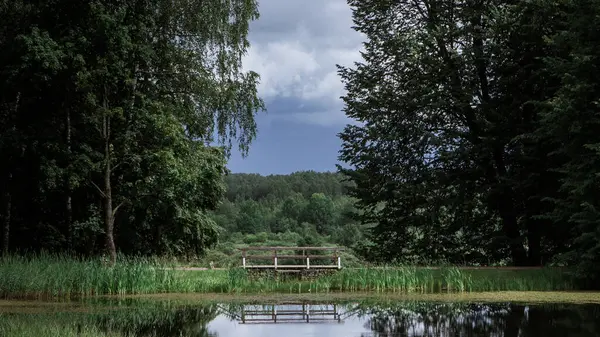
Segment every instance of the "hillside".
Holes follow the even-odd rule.
[[[231,174],[226,177],[227,191],[225,200],[212,215],[220,229],[220,243],[265,243],[273,241],[291,245],[310,245],[335,244],[351,246],[363,236],[361,228],[353,218],[353,199],[346,194],[348,183],[343,181],[343,177],[337,173],[305,171],[285,175]]]

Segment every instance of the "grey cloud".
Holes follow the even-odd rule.
[[[344,93],[335,65],[340,64],[348,65],[358,60],[362,39],[361,35],[352,30],[351,11],[345,0],[260,0],[259,7],[262,17],[251,25],[250,34],[251,48],[244,62],[244,67],[258,72],[261,76],[260,94],[267,100],[267,109],[270,101],[278,97],[287,99],[292,98],[302,103],[282,110],[288,115],[297,115],[293,119],[308,123],[312,121],[317,124],[344,124],[346,120],[341,110],[342,105],[338,97]],[[279,114],[280,109],[273,114]]]
[[[262,18],[252,24],[252,34],[258,43],[268,43],[274,39],[294,37],[309,45],[320,46],[352,47],[360,42],[360,36],[351,31],[352,22],[350,9],[345,0],[261,0],[259,4]]]
[[[341,107],[335,102],[325,101],[318,99],[304,99],[297,97],[284,97],[278,96],[266,100],[266,105],[272,113],[284,113],[288,112],[299,113],[308,113],[325,109],[337,108]]]

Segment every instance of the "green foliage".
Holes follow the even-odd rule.
[[[491,0],[464,3],[456,1],[437,2],[424,0],[408,2],[350,0],[356,30],[366,35],[362,62],[338,69],[348,93],[343,97],[346,115],[358,122],[348,125],[340,135],[343,144],[339,159],[353,166],[339,169],[355,185],[349,194],[358,199],[360,223],[370,226],[369,239],[359,248],[366,256],[379,261],[447,261],[452,263],[538,265],[561,261],[579,266],[580,275],[591,281],[599,277],[600,242],[597,198],[600,167],[598,129],[598,17],[600,6],[594,1],[553,1],[539,0],[522,2]]]
[[[353,215],[355,211],[354,204],[355,200],[345,194],[349,184],[343,181],[343,177],[337,173],[295,172],[289,175],[276,175],[264,176],[249,174],[229,174],[225,180],[227,184],[227,198],[210,216],[222,230],[220,241],[249,245],[278,246],[298,245],[303,246],[317,246],[329,243],[342,245],[352,248],[364,238],[362,226],[358,224]]]
[[[548,39],[550,44],[557,52],[544,58],[548,66],[561,80],[561,85],[554,97],[547,102],[541,118],[543,122],[536,135],[543,141],[554,145],[553,151],[548,154],[557,162],[553,168],[559,175],[561,184],[558,193],[547,198],[553,205],[549,217],[555,225],[563,226],[571,239],[571,249],[561,256],[563,261],[578,266],[577,275],[596,285],[600,279],[600,207],[597,196],[600,191],[599,173],[600,169],[600,118],[597,99],[600,90],[598,86],[600,54],[600,36],[598,32],[600,28],[600,5],[592,1],[566,1],[562,7],[547,3],[550,8],[564,11],[563,24],[568,24],[568,29],[555,31]]]
[[[1,246],[3,251],[68,251],[88,255],[97,254],[105,249],[113,259],[117,250],[129,254],[197,254],[216,243],[218,228],[207,212],[217,207],[225,192],[226,159],[234,142],[246,153],[256,133],[255,113],[265,108],[257,93],[258,74],[241,70],[241,58],[249,46],[247,38],[249,22],[259,17],[255,0],[240,0],[221,2],[187,1],[98,1],[73,3],[61,0],[34,6],[25,1],[2,1],[0,5],[0,47],[3,51],[0,60],[0,152],[3,164],[0,169],[1,201]]]
[[[334,224],[335,219],[334,208],[335,207],[333,201],[322,193],[314,193],[310,198],[306,206],[301,213],[301,219],[303,222],[315,224],[318,232],[326,234],[331,234],[331,228]]]
[[[340,159],[351,166],[336,173],[299,172],[288,175],[227,174],[226,161],[235,141],[244,155],[256,134],[255,113],[265,108],[257,93],[258,73],[242,71],[241,60],[248,47],[248,23],[258,17],[258,1],[144,0],[73,2],[62,0],[34,4],[21,0],[0,0],[0,192],[0,245],[3,254],[26,251],[67,252],[89,257],[105,251],[113,263],[119,252],[129,255],[155,255],[197,258],[222,241],[207,257],[231,266],[238,245],[343,245],[374,262],[423,264],[516,265],[568,264],[575,267],[575,274],[593,286],[600,278],[600,180],[600,121],[598,114],[600,47],[600,5],[592,0],[474,1],[412,1],[350,0],[356,30],[366,36],[362,62],[338,69],[347,91],[343,98],[346,115],[355,121],[342,131]],[[110,293],[135,291],[133,284],[116,286],[85,279],[85,287]],[[44,283],[30,289],[69,291],[78,272],[69,268],[65,278],[50,278],[47,282],[67,282],[65,289]],[[224,289],[209,279],[199,286],[179,282],[176,289]],[[102,267],[99,280],[105,281],[113,274],[127,271]],[[11,287],[25,281],[11,276]],[[138,277],[153,278],[132,267]],[[156,289],[171,288],[161,283]]]

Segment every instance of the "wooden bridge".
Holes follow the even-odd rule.
[[[336,304],[320,304],[298,303],[281,303],[274,305],[250,305],[242,307],[239,319],[239,324],[266,324],[289,323],[325,323],[334,322],[341,323],[342,319]]]
[[[338,270],[342,268],[339,252],[345,249],[338,247],[247,247],[239,249],[242,251],[242,267],[246,269],[255,269],[285,271],[293,272],[294,271],[327,269],[332,270]],[[260,260],[260,264],[255,263]]]

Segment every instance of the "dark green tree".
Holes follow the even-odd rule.
[[[536,216],[545,212],[539,201],[545,187],[552,192],[553,184],[541,184],[546,167],[545,148],[526,141],[536,129],[538,110],[531,102],[551,97],[557,85],[555,78],[546,72],[541,57],[548,55],[550,49],[545,41],[545,32],[553,30],[552,15],[539,1],[518,3],[496,0],[468,1],[350,1],[356,30],[366,35],[362,62],[351,68],[340,67],[340,74],[347,90],[344,99],[346,115],[359,123],[347,126],[340,135],[343,144],[339,159],[351,165],[352,169],[339,169],[356,184],[351,196],[357,197],[363,223],[373,224],[372,237],[385,260],[397,259],[412,255],[427,258],[463,262],[465,242],[469,243],[470,254],[492,256],[496,261],[508,256],[514,265],[541,264],[541,242],[547,235],[541,219]]]
[[[240,0],[224,2],[183,1],[97,1],[72,3],[60,0],[34,6],[24,1],[0,1],[0,15],[4,18],[0,26],[0,46],[3,50],[0,72],[1,143],[3,192],[2,207],[2,250],[73,250],[88,254],[96,253],[105,248],[113,263],[118,249],[126,253],[198,252],[216,241],[216,227],[206,210],[215,209],[223,197],[226,157],[235,141],[245,154],[256,133],[255,113],[264,107],[257,94],[258,73],[241,71],[241,58],[248,48],[248,23],[258,16],[256,0]],[[206,146],[213,141],[220,143],[222,148]]]
[[[600,204],[597,197],[600,192],[600,114],[599,105],[600,89],[598,80],[600,76],[600,4],[594,1],[566,1],[559,5],[549,1],[545,4],[557,12],[564,13],[563,19],[565,26],[550,37],[550,43],[557,49],[556,53],[545,58],[549,67],[561,80],[561,86],[556,96],[547,101],[546,109],[542,119],[542,126],[539,130],[539,141],[555,146],[550,156],[557,164],[553,169],[559,175],[560,187],[558,196],[548,198],[554,206],[549,213],[553,228],[562,228],[562,238],[570,247],[563,256],[567,262],[577,266],[578,275],[584,278],[592,284],[596,284],[600,277]]]
[[[275,175],[263,176],[256,174],[230,174],[226,177],[227,189],[227,198],[212,215],[218,226],[224,229],[222,239],[226,241],[231,239],[239,243],[242,239],[241,232],[248,236],[268,231],[270,240],[283,240],[289,234],[293,236],[315,236],[315,242],[322,242],[328,239],[330,243],[345,244],[361,238],[364,228],[357,224],[353,216],[354,210],[354,200],[346,195],[347,185],[343,180],[343,176],[337,173],[307,171],[309,172],[297,172],[287,175]],[[261,192],[256,194],[258,185]],[[236,231],[241,235],[231,235]]]
[[[300,215],[301,222],[306,222],[315,225],[318,232],[327,235],[331,233],[335,220],[336,215],[333,201],[329,197],[322,193],[313,193],[309,199],[308,202]]]

